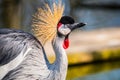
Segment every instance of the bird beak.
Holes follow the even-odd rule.
[[[86,25],[85,23],[75,23],[71,25],[70,28],[72,30],[79,28],[80,28]]]

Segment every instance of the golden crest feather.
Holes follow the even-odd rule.
[[[42,44],[43,45],[48,41],[53,39],[56,35],[57,29],[57,25],[63,14],[64,8],[64,6],[63,6],[61,1],[60,0],[58,4],[54,3],[52,5],[52,10],[48,4],[45,4],[45,8],[44,9],[42,8],[38,8],[38,10],[33,17],[32,30],[35,35],[39,40]]]

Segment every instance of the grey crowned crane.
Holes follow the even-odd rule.
[[[20,30],[10,29],[0,29],[0,80],[65,80],[67,71],[68,63],[67,56],[65,52],[65,49],[69,47],[69,34],[75,29],[77,29],[85,25],[84,23],[75,23],[73,18],[72,18],[68,16],[62,16],[63,14],[64,9],[64,5],[60,4],[62,3],[60,1],[59,4],[54,3],[52,9],[46,4],[45,9],[40,8],[34,16],[33,19],[33,25],[32,23],[33,29],[32,28],[33,32],[36,35],[34,36],[31,34]],[[51,41],[53,47],[54,53],[55,51],[56,58],[55,62],[52,64],[50,64],[47,58],[43,47],[44,45],[47,41]]]

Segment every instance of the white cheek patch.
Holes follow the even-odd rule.
[[[58,29],[58,30],[61,34],[66,35],[70,33],[72,31],[65,25],[61,25]]]

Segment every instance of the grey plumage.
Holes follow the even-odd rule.
[[[4,29],[0,29],[0,53],[1,51],[0,56],[0,66],[1,66],[8,63],[12,60],[17,56],[19,55],[21,51],[25,49],[26,51],[25,47],[26,49],[26,44],[28,40],[29,42],[29,38],[31,41],[31,38],[27,36],[31,36],[20,31],[14,30]]]
[[[45,52],[39,41],[33,36],[31,34],[23,32],[24,31],[10,30],[5,29],[3,30],[1,28],[0,37],[3,40],[0,40],[1,46],[0,52],[2,52],[2,54],[0,53],[1,64],[0,67],[4,66],[15,60],[21,53],[23,57],[21,61],[17,66],[15,62],[12,66],[16,66],[16,67],[12,68],[14,69],[7,70],[5,74],[3,79],[2,80],[34,80],[61,80],[65,79],[63,78],[58,74],[64,72],[60,70],[61,65],[62,66],[66,66],[66,67],[63,67],[63,69],[66,73],[67,67],[67,64],[61,64],[62,63],[66,63],[67,59],[67,57],[65,57],[66,61],[63,61],[63,58],[58,56],[63,56],[61,55],[57,55],[56,57],[58,58],[54,64],[50,64],[46,57]],[[63,42],[57,38],[57,43],[55,40],[55,44],[58,44],[58,41],[60,42],[59,44],[61,44]],[[59,46],[56,46],[59,50],[55,52],[61,52],[61,49],[59,49]],[[25,56],[24,57],[24,53],[28,50],[26,49],[30,49]],[[65,55],[66,55],[65,51],[63,51]],[[62,62],[60,64],[59,63],[61,60]],[[6,31],[2,33],[2,31],[4,31]],[[3,56],[5,56],[5,60],[4,58]],[[10,51],[8,54],[9,49]],[[65,75],[67,74],[62,74]],[[4,42],[5,41],[7,42]],[[2,44],[3,43],[5,44]],[[11,49],[12,48],[14,49]],[[64,69],[65,68],[65,71]]]

